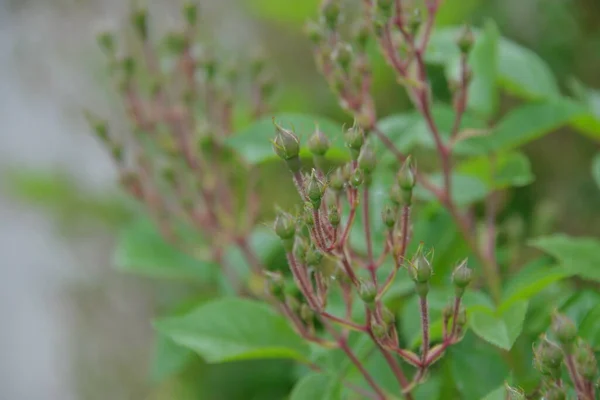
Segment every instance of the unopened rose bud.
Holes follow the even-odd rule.
[[[394,2],[394,0],[377,0],[377,8],[380,13],[381,17],[386,18],[390,18],[392,14],[392,9]]]
[[[330,147],[330,141],[321,130],[317,127],[315,131],[308,141],[308,147],[312,154],[320,156],[324,156],[328,151]]]
[[[465,289],[470,283],[472,279],[472,271],[467,265],[467,260],[465,259],[457,266],[453,272],[452,277],[452,281],[455,287],[457,296],[460,297],[464,294]]]
[[[327,27],[331,30],[335,30],[339,22],[341,13],[340,0],[327,0],[324,4],[321,10],[322,15],[325,23]]]
[[[313,246],[311,246],[308,250],[306,254],[306,261],[307,265],[312,266],[316,266],[320,264],[323,258],[323,255],[320,250]]]
[[[369,304],[373,303],[375,301],[377,294],[377,289],[374,284],[370,281],[362,280],[359,285],[358,289],[360,298],[366,303]]]
[[[295,222],[293,217],[290,214],[280,210],[276,217],[274,224],[274,229],[276,234],[283,240],[290,239],[294,237],[296,230]]]
[[[560,342],[564,344],[570,344],[574,342],[577,337],[577,328],[574,323],[574,322],[564,315],[557,312],[554,312],[552,319],[552,330],[555,335]]]
[[[391,205],[386,205],[383,210],[382,213],[382,219],[385,225],[390,229],[391,229],[395,226],[396,220],[396,212],[393,207],[389,206]]]
[[[358,166],[364,173],[368,175],[374,171],[377,164],[376,156],[374,152],[371,147],[367,143],[361,149],[359,154],[358,161]]]
[[[187,46],[187,42],[186,38],[184,34],[179,32],[170,32],[165,36],[164,40],[164,44],[168,52],[174,54],[179,55],[185,50]],[[203,66],[207,65],[204,61]]]
[[[358,157],[359,152],[364,143],[364,133],[362,129],[358,125],[354,125],[354,126],[347,130],[345,134],[345,138],[346,146],[350,149],[356,152],[356,157]]]
[[[423,19],[421,14],[420,9],[416,8],[410,15],[408,20],[408,24],[409,30],[413,35],[417,33],[422,23],[422,19]]]
[[[313,322],[314,318],[314,313],[312,309],[308,306],[309,305],[305,303],[300,306],[300,311],[299,313],[302,320],[307,323],[310,324]]]
[[[315,223],[313,211],[313,204],[310,202],[306,202],[308,203],[305,203],[303,216],[304,222],[308,227],[312,227]]]
[[[471,51],[475,41],[473,33],[471,29],[467,26],[465,26],[462,31],[457,42],[459,49],[463,54],[467,54]]]
[[[360,51],[364,51],[368,44],[370,37],[371,32],[368,24],[362,23],[356,28],[355,34],[355,42],[357,46]]]
[[[276,136],[272,143],[273,149],[277,155],[287,163],[289,168],[294,172],[299,171],[300,167],[299,155],[300,149],[300,144],[298,138],[293,131],[285,129],[276,123],[274,122],[276,130]]]
[[[341,69],[343,71],[347,73],[350,69],[354,56],[352,48],[349,44],[345,43],[340,43],[336,48],[332,54],[333,60]]]
[[[305,26],[304,31],[309,40],[315,45],[319,45],[323,43],[325,38],[325,34],[321,25],[313,21],[309,21]]]
[[[413,169],[411,156],[407,157],[400,170],[397,176],[397,182],[401,189],[408,191],[413,189],[416,183],[415,175]]]
[[[283,278],[280,273],[270,272],[265,272],[266,282],[266,288],[269,294],[275,298],[281,301],[285,301],[285,283]]]
[[[427,283],[430,279],[433,273],[430,261],[424,253],[424,252],[421,246],[417,251],[417,252],[409,266],[408,270],[411,277],[416,283]]]
[[[382,306],[381,313],[381,317],[384,323],[388,325],[393,325],[395,322],[395,316],[393,312],[388,308],[384,306]]]
[[[364,175],[361,169],[356,169],[352,175],[351,180],[350,178],[350,183],[352,187],[357,188],[364,182]]]
[[[343,175],[343,173],[342,168],[338,168],[330,175],[329,180],[329,187],[334,190],[339,192],[339,191],[343,190],[346,181]]]
[[[184,16],[188,24],[192,26],[196,25],[196,24],[198,20],[198,5],[190,1],[185,3],[182,9],[183,13]]]
[[[560,366],[563,360],[564,355],[560,347],[544,336],[535,350],[534,354],[539,367],[542,373],[549,375],[555,373],[556,370],[560,370]]]
[[[546,386],[543,390],[543,399],[546,400],[566,400],[566,393],[564,388],[560,387],[553,383]],[[524,396],[523,399],[525,398]]]
[[[336,206],[334,206],[329,208],[328,215],[328,219],[330,224],[335,228],[340,225],[341,218],[338,210]]]
[[[294,254],[295,257],[302,263],[306,262],[306,258],[309,248],[308,244],[305,239],[303,239],[300,235],[296,235],[295,238],[293,250]]]
[[[314,208],[318,209],[321,203],[324,193],[325,188],[323,183],[319,180],[314,169],[313,169],[309,178],[307,181],[306,189],[306,193]]]
[[[133,12],[131,18],[131,22],[136,32],[142,40],[146,40],[148,36],[148,14],[147,9],[143,8],[139,8]]]
[[[101,49],[106,53],[110,55],[114,54],[116,47],[114,34],[111,32],[103,32],[98,34],[96,39]]]
[[[371,325],[371,333],[372,331],[374,337],[380,342],[384,342],[388,339],[389,335],[388,330],[388,326],[386,326],[386,324],[379,323],[374,321]]]
[[[595,379],[598,372],[598,366],[594,351],[592,347],[587,343],[580,339],[575,350],[575,360],[577,369],[581,375],[587,380],[591,381]]]

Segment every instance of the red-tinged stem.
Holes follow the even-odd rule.
[[[581,394],[585,395],[585,388],[580,376],[577,371],[573,357],[573,355],[565,349],[565,363],[571,379],[575,387],[578,397],[578,399]],[[584,396],[583,400],[587,400]]]
[[[397,256],[396,256],[398,260],[397,265],[401,265],[405,258],[409,240],[410,213],[410,206],[405,205],[402,207],[401,218],[401,241],[400,250]]]
[[[353,283],[354,285],[358,285],[359,281],[353,269],[343,248],[340,250],[341,260],[342,264],[346,273],[349,277]]]
[[[436,16],[438,10],[439,2],[436,0],[434,0],[433,4],[428,7],[429,14],[426,23],[423,35],[419,49],[422,52],[424,52],[428,45],[433,27],[435,22]]]
[[[303,295],[306,299],[310,307],[314,310],[319,310],[320,306],[314,296],[313,290],[311,285],[305,272],[301,270],[294,256],[291,252],[287,252],[286,254],[289,265],[296,282]]]
[[[259,274],[263,269],[261,261],[258,258],[249,244],[246,237],[242,236],[237,239],[237,244],[241,251],[243,255],[246,259],[251,268],[254,273]]]
[[[319,314],[332,321],[347,327],[350,327],[355,330],[365,332],[367,331],[367,327],[356,323],[347,319],[340,318],[327,312],[323,312]]]
[[[362,207],[363,215],[363,222],[365,234],[365,238],[367,246],[367,255],[370,268],[373,263],[373,249],[371,237],[370,217],[369,212],[369,189],[367,184],[365,184],[363,190],[363,197],[362,201],[363,209]]]
[[[420,304],[421,320],[423,341],[422,346],[422,354],[421,359],[424,364],[427,358],[427,354],[429,349],[429,318],[428,305],[426,296],[420,296]]]
[[[468,69],[467,60],[467,56],[463,54],[461,57],[461,71],[460,86],[458,90],[457,97],[455,104],[455,117],[453,125],[451,132],[451,137],[454,138],[458,135],[463,115],[466,109],[468,90],[468,82],[467,73]]]
[[[460,310],[461,301],[461,297],[456,296],[458,297],[455,297],[453,311],[452,324],[450,338],[452,340],[454,340],[457,332],[457,320]]]
[[[353,224],[356,213],[356,202],[352,201],[349,215],[348,220],[342,234],[340,238],[339,245],[340,247],[344,246],[346,242]]]
[[[327,243],[325,239],[325,234],[321,222],[321,215],[319,209],[313,209],[314,229],[314,235],[316,239],[318,245],[322,250],[326,252],[328,251],[328,247]]]
[[[298,192],[301,197],[303,201],[306,201],[306,196],[304,192],[304,179],[301,172],[299,171],[293,173],[293,179]]]

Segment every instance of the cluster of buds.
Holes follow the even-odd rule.
[[[245,87],[240,84],[244,77],[226,63],[216,58],[200,38],[200,20],[197,5],[191,2],[183,5],[181,28],[155,40],[150,35],[148,10],[144,7],[133,10],[129,19],[129,46],[117,46],[117,32],[103,32],[98,35],[98,43],[108,60],[108,68],[122,100],[130,127],[122,134],[108,127],[108,123],[88,112],[88,118],[97,137],[110,149],[119,171],[123,187],[145,206],[166,239],[175,245],[185,247],[176,227],[183,223],[189,225],[206,238],[213,260],[222,265],[224,248],[231,244],[240,246],[246,255],[250,251],[247,242],[247,234],[256,223],[259,203],[255,193],[256,172],[239,159],[234,160],[248,174],[242,185],[236,177],[237,172],[223,162],[224,156],[228,154],[223,144],[224,139],[233,133],[234,93]],[[251,95],[254,107],[254,117],[259,117],[268,111],[267,99],[274,88],[264,64],[257,58],[250,69]],[[248,254],[252,266],[259,274],[256,258]]]
[[[410,260],[406,258],[411,232],[410,212],[413,201],[412,197],[416,182],[416,170],[410,158],[402,165],[390,190],[389,203],[381,210],[386,240],[381,249],[374,249],[371,236],[369,193],[371,177],[377,166],[376,157],[363,129],[357,124],[346,130],[344,137],[350,161],[326,173],[324,168],[326,155],[330,146],[329,138],[317,127],[306,144],[312,155],[314,168],[308,174],[304,172],[300,155],[301,143],[294,131],[274,122],[275,132],[272,149],[289,168],[303,206],[295,215],[279,209],[273,226],[284,247],[293,284],[287,283],[280,274],[267,273],[268,294],[306,340],[328,347],[340,347],[354,360],[353,352],[345,344],[350,331],[363,332],[373,340],[395,373],[402,391],[407,393],[422,380],[427,369],[441,357],[447,348],[462,339],[467,316],[461,299],[473,275],[465,260],[457,266],[451,279],[456,289],[454,298],[445,313],[443,338],[440,343],[431,344],[428,305],[429,282],[433,274],[432,252],[425,252],[421,245]],[[408,277],[415,282],[415,291],[419,295],[423,343],[420,355],[401,347],[394,315],[384,304],[383,298],[388,289],[396,283],[397,272],[406,268]],[[361,212],[367,252],[362,252],[352,246],[349,240],[351,231],[359,226],[354,220]],[[331,314],[326,307],[332,291],[341,292],[346,312],[340,315]],[[418,369],[411,381],[405,376],[398,364],[398,357]],[[359,322],[353,318],[352,308],[356,301],[363,302],[365,319]],[[371,385],[378,396],[380,390],[374,380]],[[372,378],[364,370],[366,380],[371,382]],[[315,326],[322,326],[325,330],[321,333]],[[390,257],[393,263],[385,263]]]
[[[598,374],[598,364],[592,347],[577,335],[577,329],[573,321],[561,314],[555,313],[552,318],[551,333],[555,340],[551,340],[547,334],[543,335],[534,350],[534,364],[543,376],[542,385],[543,398],[550,400],[563,400],[567,398],[567,390],[563,381],[563,366],[566,368],[578,400],[591,400],[596,399],[596,389]]]

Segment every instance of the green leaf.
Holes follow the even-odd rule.
[[[211,274],[211,271],[219,267],[211,262],[201,261],[176,249],[165,241],[152,222],[146,219],[139,219],[123,229],[119,237],[114,256],[114,261],[116,268],[124,272],[158,278],[207,280]]]
[[[489,393],[484,397],[480,400],[506,400],[507,392],[505,386],[501,386]]]
[[[580,324],[578,333],[580,337],[587,341],[591,345],[597,350],[600,349],[600,324],[597,322],[600,321],[600,305],[597,305],[589,311]]]
[[[340,399],[339,389],[339,385],[333,384],[330,377],[323,374],[311,373],[302,378],[294,387],[290,395],[290,400],[313,400],[317,399],[321,400],[336,400]]]
[[[154,382],[159,382],[179,373],[188,365],[195,356],[195,354],[190,350],[177,344],[169,338],[162,334],[158,334],[156,340],[151,372],[151,377]]]
[[[340,124],[328,118],[308,115],[284,113],[273,116],[275,121],[287,129],[293,129],[298,136],[302,145],[300,156],[310,156],[306,143],[315,130],[316,124],[330,140],[332,145],[326,157],[335,160],[346,160],[349,155],[343,141],[343,128]],[[275,128],[273,124],[273,118],[269,117],[260,119],[250,126],[226,139],[225,144],[233,149],[247,161],[253,164],[258,164],[268,161],[278,159],[273,150],[271,141],[275,135]]]
[[[460,393],[456,398],[463,400],[478,400],[503,383],[506,377],[509,373],[509,369],[499,352],[494,348],[485,342],[480,340],[468,331],[462,342],[448,348],[448,360],[453,377],[452,381],[456,386]]]
[[[552,101],[526,104],[511,111],[503,117],[490,134],[469,139],[463,142],[470,146],[478,148],[483,152],[497,152],[510,150],[523,145],[539,138],[567,124],[574,118],[582,113],[581,107],[569,101],[563,100],[556,100]]]
[[[198,353],[209,363],[216,363],[234,360],[255,359],[276,359],[287,358],[305,361],[309,351],[308,346],[292,329],[284,318],[276,314],[265,305],[251,300],[232,298],[225,298],[201,305],[190,312],[180,316],[161,319],[155,322],[155,326],[158,331],[172,339],[175,343],[188,348]]]
[[[479,179],[472,176],[461,174],[452,174],[452,197],[456,205],[461,206],[466,206],[485,199],[485,198],[489,191],[485,184]],[[415,196],[420,199],[428,201],[435,201],[436,199],[434,195],[420,186],[417,186],[415,190]],[[431,182],[438,187],[443,187],[443,178],[440,173],[436,173],[429,176]]]
[[[523,329],[523,325],[529,302],[522,300],[513,303],[505,309],[500,309],[495,312],[491,309],[477,308],[471,313],[469,323],[471,328],[478,336],[492,344],[506,350],[510,350]]]
[[[506,283],[504,293],[502,299],[501,308],[507,308],[511,306],[515,303],[522,300],[528,300],[549,286],[570,276],[571,274],[563,268],[558,266],[550,267],[545,263],[534,263],[522,269]]]
[[[594,157],[592,164],[592,175],[594,179],[594,180],[600,189],[600,153]]]
[[[525,155],[519,152],[509,152],[497,155],[493,160],[489,157],[484,156],[470,159],[463,162],[455,168],[459,172],[471,176],[476,177],[487,185],[489,190],[499,190],[514,186],[517,187],[525,186],[533,182],[534,178],[529,160]]]
[[[583,278],[596,281],[600,281],[600,240],[594,238],[578,237],[571,237],[561,234],[538,238],[530,242],[532,246],[542,250],[556,258],[563,267],[570,273],[577,275]]]
[[[296,2],[292,5],[276,0],[254,0],[241,3],[250,9],[251,12],[260,17],[269,19],[285,26],[291,25],[297,28],[302,26],[308,18],[315,14],[319,4],[319,0],[304,0],[300,2]]]

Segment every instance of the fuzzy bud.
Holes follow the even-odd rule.
[[[388,308],[384,306],[382,306],[381,313],[381,317],[383,321],[386,325],[393,325],[395,322],[395,316],[393,312]]]
[[[559,387],[555,384],[551,384],[547,386],[546,386],[543,391],[543,399],[546,400],[566,400],[566,393],[564,388],[563,387]],[[522,398],[525,399],[525,397]]]
[[[266,286],[268,293],[277,299],[281,301],[285,301],[285,285],[284,280],[281,274],[267,271],[265,274],[266,278]]]
[[[338,24],[340,19],[341,9],[339,0],[327,0],[323,6],[321,10],[322,15],[325,23],[327,27],[331,30],[335,30]]]
[[[96,39],[98,44],[102,50],[106,53],[111,55],[114,54],[116,46],[115,43],[115,35],[111,32],[102,32],[97,35]]]
[[[340,43],[336,48],[332,54],[333,60],[341,69],[343,71],[347,73],[349,71],[354,57],[352,47],[348,44],[344,43]]]
[[[280,210],[277,215],[274,224],[274,229],[276,234],[283,240],[290,239],[294,237],[296,229],[294,218],[290,214]]]
[[[394,0],[377,0],[377,8],[380,13],[381,17],[388,18],[390,18],[392,14],[392,7],[394,3]]]
[[[356,169],[352,175],[350,181],[351,186],[355,188],[358,188],[364,181],[364,175],[361,169]]]
[[[465,26],[462,31],[458,39],[457,44],[462,54],[467,54],[471,51],[475,41],[473,33],[469,27]]]
[[[393,229],[394,226],[396,222],[396,212],[393,207],[389,206],[391,205],[386,205],[383,210],[382,213],[382,219],[384,223],[389,229]]]
[[[330,148],[330,141],[321,130],[317,127],[315,131],[308,141],[308,147],[312,154],[319,156],[324,156]]]
[[[318,45],[324,42],[325,36],[323,29],[321,25],[313,21],[309,21],[304,28],[305,33],[308,38],[313,44]]]
[[[423,19],[420,11],[417,7],[409,17],[408,20],[408,26],[409,30],[413,35],[417,33],[422,23]]]
[[[470,283],[472,279],[472,271],[467,265],[467,259],[465,259],[457,266],[453,272],[452,277],[452,283],[454,284],[456,291],[456,296],[461,297],[464,293],[465,289]]]
[[[564,355],[560,347],[554,343],[550,341],[544,336],[536,348],[534,353],[536,361],[541,372],[546,375],[552,375],[559,369],[564,357]]]
[[[136,32],[142,40],[146,40],[148,36],[148,13],[146,8],[140,8],[133,12],[131,18],[131,22]]]
[[[399,185],[397,184],[393,184],[390,189],[390,191],[389,195],[390,199],[394,205],[399,206],[403,204],[404,203],[403,198],[404,200],[403,192]]]
[[[301,319],[305,322],[310,324],[313,323],[314,317],[314,313],[312,309],[305,303],[303,303],[300,307],[299,314]]]
[[[374,337],[380,342],[385,342],[389,335],[388,334],[388,327],[384,324],[379,323],[374,321],[371,325],[371,333],[372,331]]]
[[[315,266],[320,264],[323,258],[323,255],[320,250],[318,250],[315,246],[311,246],[308,250],[306,254],[306,261],[307,265],[311,266]]]
[[[414,282],[419,283],[427,283],[431,277],[433,272],[430,261],[424,253],[421,246],[417,251],[417,253],[410,264],[408,270],[410,275]]]
[[[342,190],[343,190],[346,179],[345,180],[342,168],[338,168],[330,175],[329,180],[329,187],[338,192]]]
[[[329,208],[328,217],[329,223],[335,228],[340,225],[341,218],[338,209],[334,206]]]
[[[368,44],[370,37],[371,33],[370,28],[368,24],[361,23],[361,24],[357,26],[354,36],[355,42],[359,50],[364,51]]]
[[[192,2],[186,2],[182,8],[183,14],[188,24],[192,26],[196,25],[196,24],[198,20],[198,6]]]
[[[598,372],[598,366],[596,358],[594,352],[593,348],[587,343],[580,339],[574,352],[577,369],[582,376],[587,380],[591,381],[595,379]]]
[[[274,122],[276,130],[276,134],[272,144],[274,152],[282,159],[288,162],[288,166],[292,166],[292,160],[297,160],[299,165],[299,157],[300,145],[298,137],[294,133],[293,131],[285,129],[276,123]]]
[[[570,344],[574,342],[577,336],[577,329],[573,321],[564,315],[559,313],[555,312],[552,317],[552,330],[555,335],[560,342],[564,344]]]
[[[313,212],[313,207],[312,203],[308,202],[306,203],[305,203],[303,216],[304,222],[308,227],[310,227],[314,226],[315,222]]]
[[[377,164],[376,156],[371,147],[367,144],[361,147],[358,159],[358,166],[365,174],[369,174],[373,172]]]
[[[354,125],[354,126],[347,130],[345,134],[345,140],[346,146],[357,153],[357,155],[364,143],[364,133],[362,129],[358,125]]]
[[[377,289],[374,284],[370,281],[362,280],[359,285],[358,291],[360,297],[365,303],[370,304],[374,302],[376,298],[377,294]]]
[[[305,239],[303,239],[300,235],[296,235],[295,238],[293,250],[294,255],[299,261],[303,263],[306,262],[306,257],[309,249],[308,244]]]
[[[406,159],[397,175],[397,181],[400,188],[407,191],[411,191],[414,187],[416,183],[416,180],[412,164],[412,160],[410,156],[406,158]]]
[[[314,208],[316,209],[320,206],[324,193],[325,188],[323,184],[316,175],[316,171],[313,169],[310,176],[307,181],[306,188],[306,193]]]
[[[170,32],[165,36],[164,41],[164,46],[166,47],[167,51],[173,54],[181,54],[185,49],[187,45],[187,41],[183,33],[177,32]],[[203,66],[206,70],[206,65],[213,61],[212,60],[208,62],[205,59],[203,62]]]

